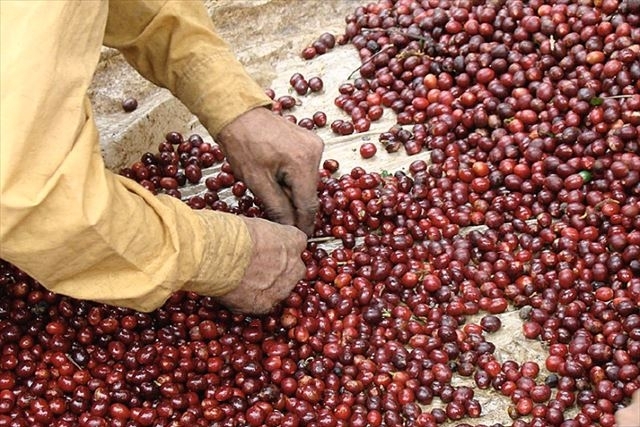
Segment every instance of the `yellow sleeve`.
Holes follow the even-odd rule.
[[[137,0],[111,0],[104,43],[122,52],[129,63],[146,78],[158,85],[168,89],[196,115],[212,135],[216,136],[224,126],[243,113],[255,107],[269,105],[271,101],[260,87],[245,71],[226,44],[216,33],[201,0],[171,0],[167,1]]]
[[[1,60],[0,65],[0,257],[16,265],[50,289],[61,294],[149,311],[163,304],[173,291],[186,288],[213,296],[226,293],[238,284],[248,263],[252,244],[248,231],[240,217],[209,211],[193,211],[183,203],[167,196],[154,196],[135,182],[109,172],[104,166],[90,104],[86,95],[99,54],[108,12],[105,2],[55,2],[43,1],[0,1]]]

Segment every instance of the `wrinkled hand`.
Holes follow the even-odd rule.
[[[245,182],[252,192],[264,202],[267,217],[282,224],[294,225],[309,235],[313,232],[315,214],[318,207],[317,192],[318,170],[323,148],[323,141],[313,133],[294,124],[264,108],[256,108],[245,113],[223,128],[216,139],[221,145],[236,176]]]
[[[278,224],[266,220],[254,218],[243,218],[250,234],[253,244],[251,259],[239,286],[230,292],[218,298],[221,303],[233,311],[255,314],[263,314],[269,312],[275,304],[287,297],[297,282],[304,276],[305,267],[300,255],[306,247],[307,237],[303,232],[292,226]]]
[[[626,407],[615,412],[616,427],[636,427],[640,426],[640,390],[636,390],[636,391],[633,395],[631,403]]]

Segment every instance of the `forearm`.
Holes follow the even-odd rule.
[[[44,153],[32,160],[43,165],[38,175],[27,167],[19,168],[2,183],[16,182],[20,185],[4,185],[0,200],[1,239],[0,256],[21,268],[52,290],[61,294],[149,311],[161,305],[174,290],[188,289],[215,296],[223,294],[236,287],[244,272],[252,248],[246,228],[239,218],[210,211],[194,212],[179,200],[166,196],[156,197],[133,181],[113,174],[106,170],[97,147],[97,134],[92,122],[87,122],[83,131],[58,165],[51,165],[49,177],[45,166]],[[2,165],[29,163],[28,159],[12,158],[13,150],[3,150]]]
[[[3,2],[0,18],[2,22],[1,100],[0,153],[0,257],[15,264],[54,291],[80,298],[97,300],[147,311],[159,306],[176,289],[191,289],[209,295],[220,295],[235,287],[244,273],[252,246],[246,227],[239,218],[207,211],[194,212],[180,201],[166,196],[156,197],[134,182],[106,171],[100,152],[97,133],[86,93],[100,49],[108,4],[101,2],[18,2]]]

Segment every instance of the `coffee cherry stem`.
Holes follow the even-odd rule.
[[[82,370],[83,368],[77,363],[73,359],[68,353],[65,353],[65,357],[79,370]]]
[[[355,138],[359,138],[364,140],[367,137],[372,135],[376,135],[376,136],[380,135],[380,130],[361,132],[353,134],[341,136],[330,138],[325,139],[325,144],[332,145],[339,142],[347,141],[351,141]]]
[[[319,243],[337,240],[339,240],[332,236],[325,236],[323,237],[318,237],[310,238],[306,241],[309,243]]]
[[[347,80],[351,80],[356,72],[357,72],[366,64],[370,62],[377,56],[383,53],[386,49],[394,47],[394,45],[392,44],[387,44],[382,47],[379,51],[373,54],[357,68],[351,72],[347,79]]]
[[[599,106],[603,104],[605,100],[610,99],[620,99],[631,98],[635,95],[627,94],[619,94],[621,95],[617,95],[603,96],[591,98],[590,103],[591,106]]]
[[[631,94],[620,94],[622,95],[617,95],[603,96],[602,99],[621,99],[632,98],[635,96]]]
[[[597,203],[593,208],[594,211],[599,211],[605,204],[610,203],[620,204],[621,203],[617,200],[611,198],[607,198]]]
[[[362,29],[362,33],[365,34],[369,32],[376,32],[383,31],[388,34],[397,33],[405,36],[412,39],[430,42],[432,42],[432,40],[410,32],[402,30],[396,27],[386,29],[378,27],[374,28]]]

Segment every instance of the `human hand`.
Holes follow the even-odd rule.
[[[239,285],[232,291],[218,298],[221,303],[233,311],[255,314],[264,314],[270,311],[275,304],[287,297],[297,282],[304,276],[305,267],[300,255],[306,247],[307,237],[303,232],[292,226],[282,225],[262,219],[242,217],[246,224],[253,243],[253,249],[249,264]]]
[[[640,389],[633,394],[631,403],[626,407],[616,411],[615,416],[616,427],[636,427],[640,426]]]
[[[236,176],[245,182],[254,194],[264,202],[266,217],[282,224],[294,225],[309,235],[313,232],[315,216],[318,207],[317,192],[318,171],[323,148],[323,141],[313,133],[294,124],[264,108],[255,108],[245,113],[223,128],[215,140],[220,143]]]

